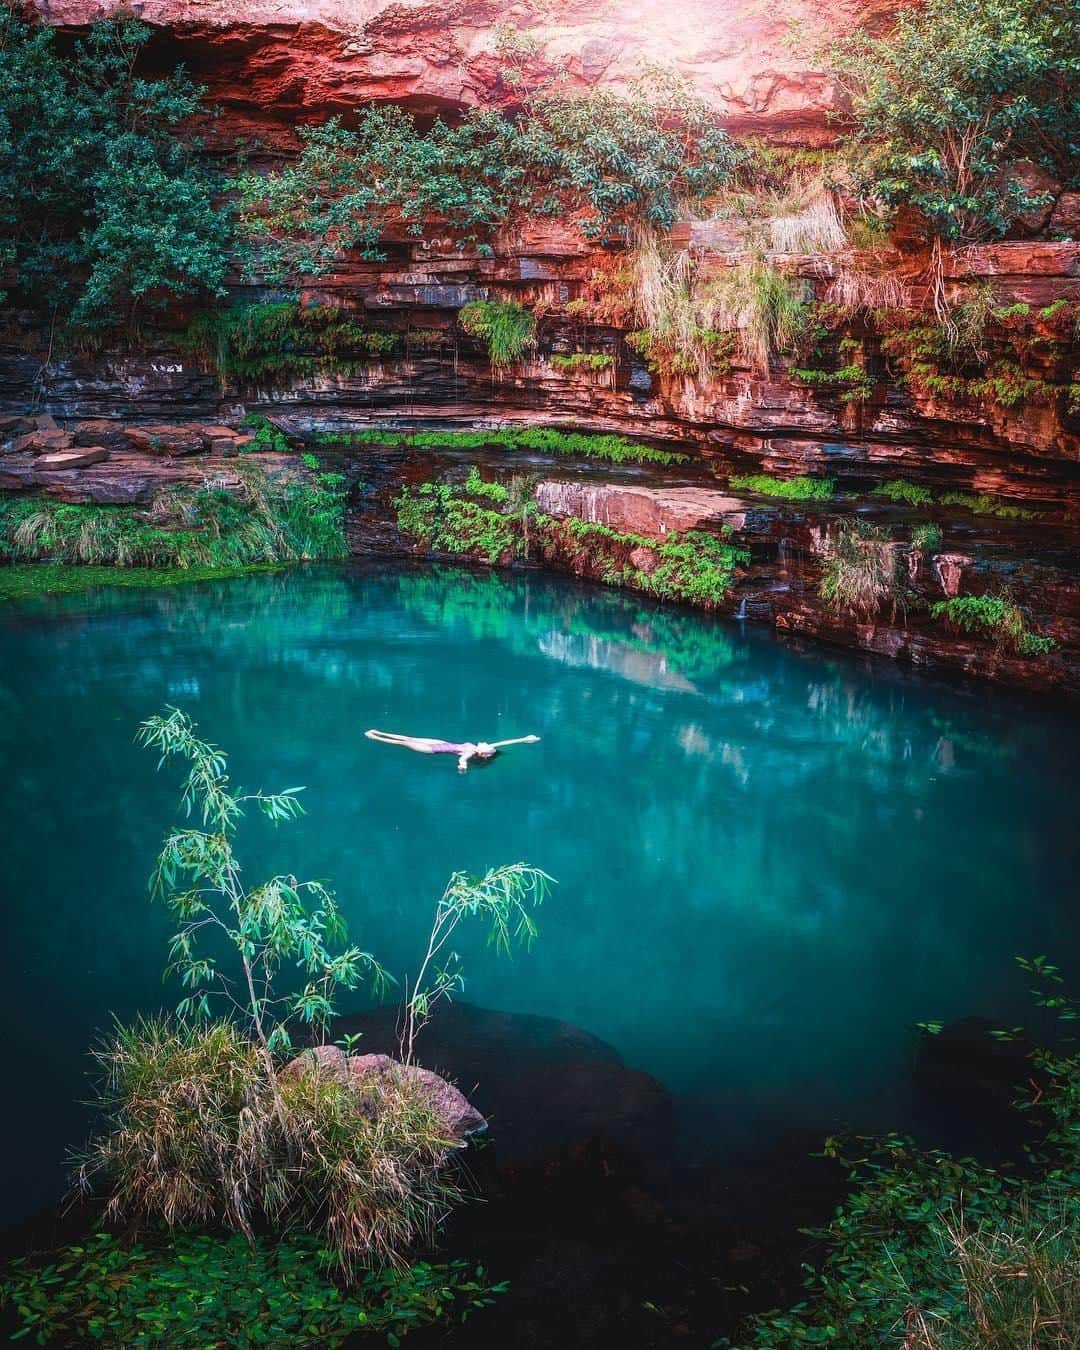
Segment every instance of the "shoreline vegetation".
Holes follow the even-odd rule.
[[[203,582],[234,579],[242,576],[280,572],[297,564],[285,561],[227,566],[205,566],[158,568],[46,563],[19,563],[0,566],[0,603],[29,600],[46,596],[70,595],[103,588],[159,588]]]

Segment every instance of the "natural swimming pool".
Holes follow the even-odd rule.
[[[508,962],[485,949],[481,933],[462,936],[467,999],[487,1007],[546,1014],[583,1026],[707,1115],[715,1151],[753,1149],[787,1126],[904,1126],[915,1021],[973,1014],[1019,1022],[1028,1008],[1011,956],[1044,951],[1075,971],[1077,842],[1069,783],[1080,745],[1075,720],[1059,705],[945,684],[782,642],[765,633],[545,577],[329,566],[158,591],[104,591],[9,607],[0,614],[0,772],[4,783],[7,1043],[20,1109],[5,1112],[7,1157],[18,1162],[4,1198],[8,1220],[57,1195],[64,1152],[84,1134],[85,1046],[110,1019],[176,1002],[161,980],[168,920],[145,894],[152,858],[175,813],[176,781],[132,742],[138,721],[172,702],[231,753],[234,779],[251,788],[306,785],[307,817],[273,834],[253,827],[243,855],[252,874],[284,868],[334,884],[356,939],[399,976],[416,967],[441,887],[452,871],[524,859],[557,878],[533,951]],[[422,757],[363,740],[368,726],[452,739],[542,736],[461,777],[449,757]]]

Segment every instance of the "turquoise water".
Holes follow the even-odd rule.
[[[468,1000],[491,1007],[548,1014],[580,1024],[709,1114],[716,1151],[752,1148],[786,1126],[903,1125],[910,1095],[913,1022],[975,1014],[1019,1020],[1025,995],[1009,959],[1016,953],[1051,952],[1066,966],[1076,955],[1077,836],[1069,785],[1080,745],[1076,724],[1060,706],[937,683],[821,650],[794,650],[768,634],[552,579],[329,568],[148,592],[104,592],[6,608],[0,615],[0,777],[4,791],[6,928],[3,955],[9,1077],[21,1108],[4,1112],[9,1157],[19,1163],[3,1197],[9,1219],[56,1195],[63,1152],[84,1133],[85,1048],[97,1028],[175,998],[161,983],[167,918],[146,899],[146,879],[159,839],[175,815],[175,780],[132,744],[136,723],[168,702],[185,708],[232,756],[233,777],[248,788],[306,785],[307,817],[271,836],[252,824],[246,850],[249,876],[281,868],[333,881],[357,939],[398,975],[415,967],[441,886],[452,871],[523,859],[557,878],[532,954],[501,960],[473,933],[462,940]],[[447,738],[543,737],[462,778],[449,757],[423,757],[365,741],[367,726]]]

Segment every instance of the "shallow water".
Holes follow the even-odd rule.
[[[768,634],[552,579],[327,568],[148,592],[114,591],[6,607],[0,615],[0,773],[4,787],[6,932],[2,960],[8,1028],[5,1219],[15,1218],[58,1193],[63,1152],[84,1134],[85,1045],[110,1019],[176,1001],[161,984],[168,919],[145,895],[152,855],[175,814],[175,779],[132,743],[136,723],[168,702],[184,707],[231,754],[234,779],[251,788],[306,784],[307,817],[271,835],[252,824],[245,853],[250,877],[277,868],[333,881],[356,939],[399,975],[416,966],[440,889],[452,871],[523,859],[557,878],[533,951],[508,962],[486,948],[479,932],[462,937],[467,999],[486,1006],[563,1017],[614,1044],[628,1063],[653,1073],[710,1124],[693,1145],[722,1154],[762,1147],[785,1126],[904,1126],[909,1108],[913,1022],[978,1014],[1016,1022],[1027,1007],[1012,955],[1045,951],[1075,970],[1077,841],[1069,784],[1080,744],[1076,722],[1062,706],[904,675],[890,666],[784,645]],[[462,777],[449,757],[423,757],[364,740],[367,726],[453,739],[542,736]]]

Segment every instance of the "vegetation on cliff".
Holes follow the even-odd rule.
[[[1076,184],[1080,168],[1080,105],[1075,94],[1080,80],[1080,7],[1075,0],[1048,6],[1037,0],[929,0],[923,5],[901,9],[894,29],[884,36],[861,31],[835,45],[832,62],[851,100],[850,164],[861,192],[887,208],[905,204],[918,211],[931,232],[949,241],[969,242],[1003,234],[1018,215],[1047,201],[1041,190],[1031,190],[1020,171],[1025,164],[1037,165],[1065,185]]]
[[[292,473],[271,476],[252,464],[240,472],[238,485],[175,486],[159,493],[149,511],[126,506],[82,505],[30,497],[0,496],[0,559],[143,568],[230,568],[262,563],[340,558],[346,553],[343,532],[344,478],[330,472],[307,477]]]
[[[582,96],[562,96],[550,89],[528,94],[516,119],[492,111],[470,110],[455,127],[439,120],[423,131],[411,115],[395,107],[362,108],[353,127],[336,120],[300,130],[304,145],[296,163],[269,175],[247,173],[239,178],[241,228],[254,250],[253,265],[260,273],[279,278],[324,270],[348,247],[374,259],[385,257],[385,240],[397,233],[419,238],[434,230],[453,233],[459,244],[490,252],[493,233],[517,213],[575,219],[586,237],[621,236],[640,223],[665,230],[678,218],[680,201],[705,198],[729,178],[738,156],[714,109],[679,80],[654,74],[637,82],[624,98],[601,90]]]
[[[29,25],[15,5],[1,5],[0,10],[0,264],[13,275],[16,298],[39,307],[56,325],[91,331],[131,322],[184,296],[222,294],[233,232],[229,215],[212,202],[218,184],[190,127],[202,108],[203,91],[180,70],[156,79],[139,73],[138,58],[149,37],[149,28],[126,19],[98,22],[67,52],[62,52],[50,27]]]

